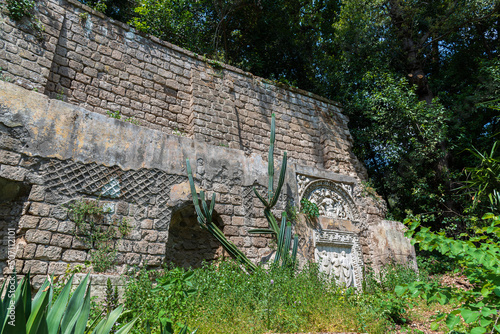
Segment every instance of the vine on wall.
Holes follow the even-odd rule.
[[[8,16],[13,20],[17,22],[26,22],[28,27],[33,30],[36,34],[36,38],[42,39],[43,37],[42,33],[45,29],[44,25],[41,22],[36,16],[36,4],[34,0],[6,0],[5,7],[8,12]]]
[[[131,229],[125,217],[120,220],[110,220],[108,216],[110,210],[104,208],[98,200],[85,200],[81,199],[76,201],[69,206],[70,217],[75,223],[74,235],[86,245],[90,248],[91,261],[94,271],[99,272],[103,272],[112,267],[116,259],[117,251],[114,245],[114,240],[125,236],[129,234]]]

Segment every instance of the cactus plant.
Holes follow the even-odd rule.
[[[255,193],[264,205],[264,212],[265,216],[268,221],[270,228],[266,229],[252,229],[248,233],[261,234],[271,234],[276,236],[278,246],[275,259],[275,263],[279,264],[281,258],[281,265],[295,267],[298,243],[298,236],[294,235],[292,255],[289,254],[291,242],[291,224],[286,222],[286,214],[282,213],[282,220],[280,228],[271,210],[277,203],[285,179],[287,162],[287,152],[284,153],[280,174],[276,189],[274,189],[274,158],[275,126],[275,115],[272,113],[271,128],[271,134],[268,161],[268,194],[266,199],[259,194],[255,187],[253,189]],[[200,200],[198,198],[193,178],[191,167],[188,159],[186,159],[188,176],[197,217],[199,224],[217,238],[226,250],[250,271],[255,271],[256,267],[233,243],[228,240],[212,221],[213,210],[215,203],[215,194],[213,194],[210,207],[207,205],[204,192],[200,191]],[[202,205],[200,208],[200,201]]]
[[[215,194],[213,194],[209,207],[207,203],[204,191],[200,191],[200,198],[199,200],[196,190],[189,159],[186,159],[187,171],[194,205],[197,216],[197,220],[201,227],[209,231],[235,259],[237,259],[247,270],[251,272],[255,271],[258,268],[238,249],[236,245],[227,239],[221,230],[216,226],[212,220],[212,217],[215,204]],[[200,200],[202,205],[200,208]]]
[[[275,257],[274,262],[277,266],[281,262],[282,266],[290,267],[295,268],[298,245],[298,236],[295,234],[293,242],[293,247],[291,255],[289,253],[291,241],[291,223],[286,221],[286,213],[282,212],[282,219],[279,232],[277,238],[277,248]]]
[[[275,131],[275,115],[272,113],[271,126],[271,134],[268,158],[268,193],[267,199],[260,195],[255,187],[253,188],[254,192],[264,206],[264,213],[269,225],[270,229],[258,229],[250,230],[249,233],[260,234],[273,234],[277,236],[279,232],[279,227],[275,217],[274,216],[271,211],[277,202],[283,185],[286,173],[287,161],[287,151],[284,152],[278,183],[276,188],[274,191],[274,153]]]
[[[282,220],[279,228],[275,217],[271,211],[277,202],[285,179],[287,163],[287,155],[286,150],[284,153],[278,183],[274,191],[274,158],[275,126],[275,115],[272,113],[271,128],[271,134],[268,161],[268,185],[267,200],[259,194],[255,186],[253,189],[256,195],[264,206],[264,214],[269,224],[269,229],[252,229],[248,233],[259,234],[272,234],[276,236],[278,245],[274,263],[279,264],[281,258],[282,266],[295,266],[298,243],[298,236],[294,235],[292,255],[289,255],[289,251],[291,242],[291,223],[286,221],[286,213],[282,212]]]

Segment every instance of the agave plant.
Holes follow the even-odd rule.
[[[94,334],[108,334],[122,312],[122,305],[98,322],[99,317],[89,327],[90,301],[90,288],[89,275],[86,276],[78,286],[70,298],[70,292],[73,279],[72,275],[57,298],[53,301],[53,288],[52,279],[47,278],[32,300],[31,295],[30,276],[29,272],[18,285],[16,275],[8,283],[4,282],[1,291],[2,299],[0,305],[0,333],[11,334],[78,334],[90,333],[87,328],[93,328],[97,324],[92,332]],[[118,329],[117,334],[124,334],[130,332],[137,318]]]

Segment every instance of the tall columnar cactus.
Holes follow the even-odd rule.
[[[295,268],[297,252],[298,244],[298,236],[296,235],[294,236],[293,247],[291,255],[289,254],[291,239],[291,223],[286,221],[286,213],[282,212],[282,219],[279,232],[277,238],[277,248],[274,263],[279,265],[280,258],[283,266]]]
[[[256,270],[257,268],[232,242],[228,240],[220,229],[213,223],[212,218],[215,202],[215,194],[212,195],[212,199],[209,207],[207,204],[204,191],[200,191],[200,197],[202,206],[200,208],[200,201],[198,197],[194,183],[192,172],[189,159],[186,159],[187,171],[194,205],[197,215],[197,219],[201,227],[209,231],[223,246],[230,254],[246,267],[247,270],[252,272]]]
[[[274,216],[271,211],[277,202],[285,179],[287,162],[287,155],[286,151],[284,152],[280,174],[276,189],[274,191],[274,156],[275,128],[275,115],[272,113],[271,128],[271,132],[270,145],[268,157],[268,194],[266,199],[259,194],[255,187],[253,189],[256,195],[264,205],[264,213],[269,225],[270,229],[260,229],[250,230],[249,233],[268,234],[273,234],[277,236],[279,232],[279,227],[275,217]]]
[[[286,221],[286,214],[282,212],[282,218],[281,225],[279,226],[271,210],[277,203],[285,179],[287,163],[287,155],[286,150],[284,153],[278,183],[274,191],[274,153],[275,131],[275,115],[272,113],[271,128],[271,134],[268,161],[268,186],[267,199],[260,195],[255,187],[253,188],[256,195],[264,206],[264,213],[269,225],[270,229],[254,229],[249,231],[249,233],[260,234],[274,234],[277,238],[277,249],[275,259],[275,263],[279,264],[281,258],[283,266],[295,266],[298,243],[298,236],[294,235],[292,255],[289,255],[291,240],[291,223]]]
[[[254,192],[264,205],[264,213],[270,228],[266,229],[254,229],[249,231],[249,233],[260,234],[271,234],[276,236],[278,245],[274,262],[281,265],[295,267],[298,243],[298,236],[294,235],[292,255],[289,254],[291,243],[291,223],[286,221],[286,214],[282,213],[282,221],[280,227],[271,211],[277,202],[283,185],[286,173],[287,157],[287,152],[284,153],[280,174],[276,189],[274,191],[274,161],[275,123],[275,116],[273,113],[271,124],[271,135],[268,162],[268,190],[267,199],[261,196],[254,186]],[[200,199],[198,197],[194,183],[191,167],[188,159],[186,159],[187,169],[193,201],[197,215],[197,219],[201,227],[209,231],[223,246],[226,250],[250,271],[254,271],[256,267],[233,243],[229,241],[216,225],[212,221],[212,216],[215,203],[215,194],[213,194],[210,207],[207,205],[204,192],[200,190]],[[202,205],[200,208],[200,200]]]

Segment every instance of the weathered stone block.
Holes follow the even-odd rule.
[[[0,164],[3,164],[15,166],[19,163],[21,156],[20,154],[14,152],[3,150],[0,149]]]
[[[43,274],[41,275],[47,274],[48,264],[48,263],[43,261],[37,260],[26,260],[24,266],[21,272],[27,274],[29,271],[32,275],[39,274]]]
[[[123,238],[125,238],[129,240],[141,240],[141,232],[138,230],[132,230],[128,235]]]
[[[31,229],[26,232],[25,237],[27,242],[29,243],[33,243],[47,245],[49,244],[51,239],[52,233],[48,231],[44,231],[33,229]]]
[[[59,221],[53,218],[42,218],[39,223],[38,228],[38,229],[42,230],[53,231],[57,231],[59,223]]]
[[[232,217],[232,219],[233,225],[237,226],[241,226],[245,225],[245,218],[243,217]]]
[[[234,226],[224,226],[223,231],[223,233],[227,236],[235,236],[239,235],[239,231],[238,227]]]
[[[168,238],[168,231],[161,231],[157,233],[159,234],[158,235],[157,242],[167,242]]]
[[[88,242],[80,237],[81,236],[74,236],[73,239],[71,248],[76,249],[80,249],[85,250],[90,249],[90,246]]]
[[[35,259],[46,260],[59,260],[61,256],[62,248],[60,247],[54,246],[38,245],[37,248],[35,255]]]
[[[137,253],[147,253],[148,251],[148,247],[149,243],[145,241],[140,241],[142,242],[137,242],[133,243],[133,251]]]
[[[30,229],[34,229],[36,228],[38,223],[40,220],[40,218],[35,216],[27,215],[23,215],[20,219],[19,224],[18,226],[20,230]]]
[[[75,250],[66,250],[62,255],[62,260],[68,262],[78,262],[82,263],[86,260],[87,256],[87,252],[83,251]]]
[[[152,229],[153,227],[153,220],[151,219],[145,219],[141,221],[140,225],[141,229]]]
[[[158,236],[158,232],[153,230],[149,230],[151,231],[143,231],[142,236],[142,240],[144,240],[150,242],[154,242],[157,240]]]
[[[44,200],[45,194],[45,187],[40,185],[33,185],[28,199],[31,201],[37,201],[39,202]]]
[[[56,233],[54,234],[53,234],[51,239],[50,244],[56,246],[64,248],[70,248],[71,246],[73,237],[72,236],[63,234]]]
[[[267,246],[267,239],[265,238],[259,237],[255,237],[253,238],[252,239],[252,245],[259,248],[263,248]]]
[[[44,203],[40,203],[34,202],[35,203],[31,203],[28,213],[35,216],[48,217],[50,212],[51,206],[49,205]]]
[[[75,230],[76,226],[74,222],[70,221],[61,221],[59,225],[57,231],[61,233],[68,234],[73,234]]]
[[[166,244],[164,243],[150,243],[148,249],[148,253],[154,255],[164,255],[166,251]]]
[[[0,177],[15,181],[24,181],[27,171],[25,168],[12,166],[8,165],[0,165]]]
[[[53,206],[49,215],[49,216],[55,218],[59,220],[63,220],[67,219],[68,214],[68,210],[66,208],[59,206]]]
[[[33,259],[35,255],[37,245],[35,244],[26,244],[25,246],[24,244],[23,258],[26,259]]]
[[[161,266],[164,257],[163,256],[147,255],[145,261],[147,262],[148,266]]]
[[[231,241],[238,247],[243,247],[244,245],[244,238],[242,237],[235,237],[231,238]]]
[[[126,254],[125,259],[126,263],[130,265],[137,265],[141,264],[141,260],[142,258],[140,254],[132,253],[128,253],[130,254]]]
[[[116,249],[121,252],[130,252],[133,250],[133,246],[132,241],[123,239],[116,241]]]
[[[48,268],[48,272],[49,274],[60,275],[64,275],[66,271],[68,268],[68,264],[63,262],[50,262]]]

